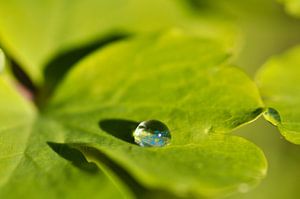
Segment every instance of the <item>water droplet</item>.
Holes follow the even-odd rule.
[[[281,120],[280,115],[277,110],[276,110],[272,108],[268,108],[264,114],[265,118],[274,125],[277,126],[281,123]]]
[[[161,147],[166,145],[170,143],[171,136],[170,132],[167,126],[163,123],[159,121],[155,120],[147,120],[149,121],[144,121],[139,124],[135,130],[133,134],[135,142],[141,146],[144,147]]]

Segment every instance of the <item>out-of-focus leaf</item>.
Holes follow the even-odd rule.
[[[300,17],[300,1],[298,0],[278,0],[282,3],[283,3],[287,12],[296,17]]]
[[[266,119],[278,127],[283,136],[288,140],[296,144],[300,144],[300,87],[298,86],[300,83],[300,47],[297,47],[279,56],[275,56],[268,61],[257,74],[257,82],[260,88],[263,98],[265,102],[266,106],[270,107],[264,115]]]
[[[175,26],[195,30],[211,37],[216,37],[226,43],[230,48],[234,48],[236,40],[232,25],[223,20],[220,21],[213,19],[212,15],[203,16],[190,12],[186,2],[179,0],[166,0],[162,1],[158,0],[132,0],[128,1],[122,0],[86,0],[82,1],[52,0],[41,1],[35,0],[0,0],[0,42],[10,54],[26,71],[36,84],[41,84],[43,81],[43,69],[50,60],[58,54],[73,48],[81,46],[116,35],[132,34],[150,32],[161,30]]]

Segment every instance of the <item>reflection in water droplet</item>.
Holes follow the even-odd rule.
[[[171,136],[170,132],[167,126],[163,123],[159,121],[155,120],[147,120],[149,121],[144,121],[140,123],[133,133],[134,139],[136,143],[143,147],[161,147],[166,145],[170,143]]]
[[[268,108],[264,114],[265,118],[272,123],[272,124],[277,126],[281,121],[280,115],[279,115],[278,111],[272,108]]]

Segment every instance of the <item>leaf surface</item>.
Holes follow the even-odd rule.
[[[173,30],[161,35],[156,35],[149,38],[138,38],[114,44],[92,55],[78,64],[70,73],[58,89],[48,107],[44,110],[46,115],[50,115],[70,129],[87,134],[98,134],[93,140],[85,139],[80,140],[85,144],[73,145],[85,154],[87,158],[99,162],[97,153],[104,153],[127,171],[139,182],[148,187],[153,188],[165,189],[180,195],[213,196],[239,190],[240,186],[251,187],[262,179],[266,172],[266,162],[263,154],[255,145],[244,139],[236,136],[228,135],[229,131],[257,118],[262,111],[262,104],[255,84],[238,68],[226,65],[229,55],[218,43],[177,30]],[[172,140],[170,145],[160,148],[145,148],[137,146],[130,141],[133,123],[150,119],[157,119],[167,124],[171,131]],[[106,123],[106,129],[102,124]]]
[[[266,106],[270,107],[266,113],[264,114],[265,118],[278,127],[283,136],[288,140],[296,144],[300,144],[300,107],[299,109],[300,101],[300,89],[298,85],[300,84],[300,68],[299,70],[300,62],[300,47],[296,47],[281,55],[271,58],[262,68],[258,73],[256,78],[266,105]]]
[[[0,156],[0,198],[64,198],[83,198],[88,195],[91,198],[131,198],[131,194],[121,183],[116,185],[117,180],[112,181],[111,179],[94,165],[87,162],[83,155],[78,152],[67,150],[58,146],[55,149],[60,153],[55,153],[47,143],[49,141],[61,142],[66,135],[67,137],[67,131],[63,131],[59,125],[36,114],[36,110],[13,89],[11,80],[6,76],[0,76]],[[67,161],[59,156],[67,157]]]
[[[60,86],[51,100],[39,114],[33,107],[13,90],[8,80],[1,78],[0,86],[0,148],[1,154],[0,163],[0,198],[18,198],[22,197],[35,198],[55,198],[59,197],[70,198],[86,197],[95,198],[131,198],[136,196],[103,161],[103,157],[114,162],[143,186],[150,190],[161,190],[173,193],[178,196],[209,197],[238,191],[242,188],[250,188],[257,183],[265,176],[267,167],[264,155],[258,147],[245,139],[227,134],[232,130],[257,118],[262,112],[262,104],[256,86],[240,69],[227,65],[229,54],[223,45],[206,38],[175,29],[162,34],[139,37],[114,44],[91,55],[79,63],[70,73]],[[172,134],[171,145],[160,148],[144,148],[136,145],[130,140],[133,128],[140,120],[157,119],[167,124]],[[94,164],[98,165],[101,169],[95,169]]]

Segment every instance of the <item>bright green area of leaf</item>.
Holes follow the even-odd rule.
[[[90,0],[80,1],[54,0],[47,0],[42,2],[37,0],[2,0],[0,3],[0,42],[11,55],[21,65],[34,81],[35,83],[40,84],[43,80],[43,69],[50,60],[59,53],[94,42],[97,40],[104,40],[112,35],[118,35],[150,32],[177,26],[187,29],[188,28],[209,36],[218,38],[222,40],[229,46],[234,49],[234,43],[236,39],[232,25],[223,20],[216,20],[210,15],[203,15],[200,17],[188,10],[188,3],[180,0],[166,0],[162,1],[158,0],[132,0],[128,1],[122,0]]]
[[[9,63],[7,61],[6,56],[2,49],[0,47],[0,75],[4,76],[8,76],[7,75],[12,73],[12,72],[8,66],[9,66]]]
[[[263,96],[266,106],[270,107],[266,113],[264,114],[265,118],[278,127],[284,137],[288,140],[296,144],[300,144],[300,111],[299,107],[300,103],[300,90],[299,86],[300,80],[300,71],[299,67],[300,63],[300,46],[287,52],[282,55],[271,58],[262,68],[257,75],[257,82],[260,88],[262,96]]]
[[[120,42],[110,46],[90,56],[74,68],[57,91],[49,106],[43,112],[73,131],[82,132],[82,135],[95,134],[99,136],[91,141],[83,136],[81,142],[88,142],[87,146],[92,146],[114,160],[142,184],[153,189],[165,189],[180,194],[190,194],[200,196],[212,196],[238,190],[241,184],[251,187],[262,179],[266,172],[266,162],[263,154],[256,146],[241,138],[224,134],[237,127],[253,120],[260,114],[262,105],[257,89],[251,80],[241,71],[235,67],[225,66],[228,55],[219,44],[203,38],[185,34],[179,30],[174,30],[162,35]],[[122,140],[100,129],[98,123],[108,119],[120,119],[138,121],[153,119],[161,120],[168,125],[172,133],[172,142],[170,146],[157,149],[140,147]],[[124,132],[119,132],[118,137],[126,136]],[[87,157],[91,158],[90,154],[83,150]]]
[[[284,4],[286,11],[292,15],[298,17],[300,17],[300,1],[298,0],[279,0],[280,2]]]
[[[61,130],[60,126],[44,118],[38,118],[35,113],[35,110],[14,91],[7,77],[0,77],[0,149],[1,153],[0,158],[0,198],[76,198],[84,198],[88,195],[91,198],[123,198],[126,194],[126,198],[130,198],[130,192],[123,190],[122,184],[116,185],[101,170],[87,170],[88,162],[77,162],[79,166],[86,167],[86,171],[84,172],[74,166],[69,162],[63,159],[48,146],[46,142],[50,140],[55,141],[62,141],[67,132]]]
[[[0,73],[4,70],[5,64],[5,57],[3,52],[1,48],[0,51]]]
[[[112,46],[85,61],[85,67],[80,67],[71,73],[50,104],[50,109],[59,110],[59,113],[71,114],[93,110],[98,106],[110,108],[115,107],[128,107],[130,112],[140,112],[132,120],[146,119],[151,117],[174,123],[176,129],[182,126],[182,114],[187,120],[187,125],[209,132],[225,132],[257,117],[261,111],[262,104],[255,86],[248,78],[242,71],[230,66],[222,66],[229,56],[217,43],[192,35],[185,36],[182,31],[175,29],[161,36],[155,36],[151,39],[140,39],[130,42],[119,42],[116,47]],[[198,114],[201,113],[203,122],[199,124]],[[161,108],[158,116],[155,107]],[[220,89],[224,84],[229,86]],[[195,40],[195,44],[191,44],[191,40]],[[78,80],[81,84],[74,85]],[[233,103],[231,96],[235,96]],[[168,106],[175,106],[174,110]],[[179,96],[184,99],[179,100]],[[214,112],[223,114],[213,114]],[[109,86],[100,86],[109,84]],[[174,116],[170,119],[171,114]]]

